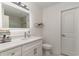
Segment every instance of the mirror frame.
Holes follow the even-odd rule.
[[[27,10],[18,6],[17,5],[10,2],[3,2],[2,5],[8,5],[9,6],[17,9],[28,14],[29,14],[29,27],[27,28],[7,28],[10,29],[29,29],[30,27],[30,14],[29,10]],[[3,12],[3,14],[4,14],[4,13]],[[3,29],[3,26],[2,27]]]

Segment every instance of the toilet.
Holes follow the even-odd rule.
[[[46,56],[51,56],[52,52],[52,45],[45,43],[43,45],[43,55]]]

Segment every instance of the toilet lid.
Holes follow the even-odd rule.
[[[46,49],[51,49],[53,47],[49,44],[43,44],[43,48]]]

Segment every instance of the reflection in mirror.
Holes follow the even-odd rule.
[[[28,28],[29,26],[29,14],[25,12],[20,10],[7,5],[3,4],[3,22],[2,20],[3,24],[2,23],[3,27],[4,28]]]

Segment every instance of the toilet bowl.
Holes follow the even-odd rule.
[[[44,44],[43,45],[43,54],[47,56],[50,56],[52,53],[52,45],[46,43]]]

